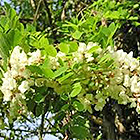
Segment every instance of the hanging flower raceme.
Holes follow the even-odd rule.
[[[6,73],[4,73],[4,78],[2,78],[3,82],[1,88],[1,90],[4,96],[4,101],[9,101],[14,100],[12,99],[18,95],[22,95],[24,99],[24,94],[30,87],[30,83],[28,82],[30,78],[31,73],[29,69],[26,68],[26,66],[37,63],[39,63],[41,59],[41,54],[40,50],[38,50],[29,54],[30,57],[28,58],[27,54],[23,51],[21,47],[17,46],[13,49],[11,56],[10,57],[9,63],[10,67],[8,67],[8,69]],[[23,81],[21,80],[26,79]]]
[[[79,43],[79,47],[74,51],[65,53],[60,51],[58,51],[56,55],[50,55],[46,53],[45,57],[45,62],[42,61],[41,51],[38,48],[36,51],[26,54],[20,46],[16,46],[12,52],[9,62],[9,66],[2,79],[3,83],[2,82],[1,90],[4,96],[3,97],[4,101],[11,101],[12,103],[16,102],[16,99],[25,99],[25,93],[31,90],[32,85],[39,87],[44,86],[54,88],[54,91],[60,93],[60,92],[65,93],[72,91],[72,92],[68,94],[72,97],[77,97],[78,101],[82,103],[85,110],[91,112],[91,104],[95,105],[95,110],[102,110],[107,101],[108,97],[110,97],[118,101],[119,104],[124,104],[131,103],[133,107],[137,106],[137,111],[140,110],[140,97],[140,69],[139,60],[133,57],[133,53],[131,52],[128,54],[122,50],[118,50],[116,51],[110,47],[104,50],[98,43],[89,42],[87,45],[84,43]],[[39,76],[35,77],[33,72],[26,68],[32,65],[36,66],[32,68],[36,68],[39,67],[39,70],[41,69],[42,74],[39,72]],[[75,78],[70,80],[70,82],[78,86],[67,85],[67,81],[63,86],[63,81],[68,78]],[[64,88],[64,86],[71,87],[70,89]],[[90,92],[92,94],[86,94]],[[78,81],[78,83],[74,82]]]

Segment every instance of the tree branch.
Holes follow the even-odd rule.
[[[38,3],[38,4],[34,17],[33,21],[35,22],[37,20],[37,16],[39,11],[40,3],[41,5],[42,0],[40,0]]]
[[[42,115],[40,127],[39,134],[39,140],[43,140],[43,136],[44,124],[45,113],[42,114]]]
[[[46,0],[43,0],[45,6],[48,14],[49,20],[49,24],[52,25],[52,19],[50,10],[48,6],[48,4]]]

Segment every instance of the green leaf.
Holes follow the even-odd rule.
[[[46,45],[45,49],[46,47],[46,51],[48,54],[49,55],[53,57],[55,57],[57,54],[57,52],[54,46],[52,45]]]
[[[63,76],[57,80],[60,84],[61,83],[65,80],[69,78],[69,77],[73,75],[73,72],[71,72]]]
[[[47,38],[46,39],[44,35],[43,37],[40,38],[39,43],[39,48],[47,48],[45,47],[49,45],[49,42]]]
[[[76,83],[75,83],[73,88],[77,88],[81,87],[80,82]]]
[[[103,107],[104,106],[95,105],[94,109],[97,111],[102,111]]]
[[[98,64],[104,63],[110,59],[111,59],[111,55],[109,54],[104,55],[99,61]]]
[[[110,31],[111,32],[109,36],[108,35],[107,46],[109,42],[112,41],[112,38],[116,31],[118,27],[118,23],[116,26],[115,23],[114,22],[110,24],[108,28]]]
[[[137,27],[138,26],[140,26],[140,23],[138,22],[134,22],[131,24],[133,24]]]
[[[67,69],[67,67],[62,67],[60,68],[54,72],[54,78],[58,77],[59,76],[64,73]]]
[[[42,68],[42,71],[45,76],[45,77],[49,78],[53,78],[54,77],[54,73],[51,69],[46,67],[47,68]]]
[[[69,26],[76,30],[78,29],[78,26],[77,25],[70,22],[66,21],[67,24],[62,24],[63,27],[69,27]]]
[[[131,16],[130,18],[129,16],[129,20],[138,20],[138,17]]]
[[[82,104],[78,101],[74,101],[73,103],[73,107],[77,110],[79,111],[83,111],[84,109],[84,105]]]
[[[64,104],[66,105],[62,106],[61,110],[64,111],[68,110],[69,106],[69,104]]]
[[[101,140],[102,136],[102,132],[101,134],[97,136],[96,140]]]
[[[72,36],[74,39],[78,39],[82,36],[83,32],[81,32],[78,30],[76,30],[72,35]]]
[[[81,92],[82,88],[83,87],[79,84],[81,83],[76,83],[74,86],[74,88],[70,94],[71,97],[75,97],[76,96]]]
[[[86,139],[89,135],[88,129],[86,127],[78,125],[74,125],[76,126],[71,127],[71,129],[73,133],[74,137],[79,139],[82,140]]]
[[[69,50],[70,48],[69,52],[73,52],[77,51],[78,47],[78,44],[75,42],[71,42],[67,43],[69,44]]]
[[[139,4],[134,4],[133,7],[135,9],[139,7]]]
[[[86,121],[85,117],[79,115],[81,114],[76,113],[78,114],[73,115],[73,120],[74,124],[77,124],[81,126],[85,126],[87,119]]]
[[[68,96],[65,94],[63,94],[60,96],[62,100],[67,101],[68,100]]]
[[[12,19],[16,16],[16,11],[12,8],[10,8],[8,14],[9,18]]]
[[[100,47],[101,46],[96,46],[92,47],[89,51],[88,49],[88,53],[93,53],[97,51]]]
[[[105,18],[115,19],[119,19],[120,15],[119,11],[107,11],[105,15]]]
[[[42,75],[42,69],[41,71],[40,67],[32,65],[33,66],[26,66],[32,73],[36,73]]]
[[[44,61],[40,67],[41,69],[44,68],[45,70],[45,68],[50,66],[50,60],[46,57]],[[43,51],[43,53],[44,53],[44,52]]]
[[[109,36],[111,32],[108,28],[103,26],[102,28],[101,26],[101,31],[105,36]]]
[[[35,102],[38,103],[44,102],[45,96],[44,97],[41,93],[37,93],[35,96]]]
[[[29,110],[29,111],[33,112],[34,111],[35,103],[33,99],[31,99],[27,102],[27,106]]]
[[[7,68],[7,60],[9,56],[9,51],[11,48],[10,43],[9,43],[7,38],[6,35],[1,32],[0,33],[0,55],[1,55],[4,62],[3,64],[5,71]]]
[[[34,24],[28,24],[30,23],[26,24],[26,30],[29,32],[35,32],[36,31],[36,27],[34,26],[32,25]]]
[[[113,22],[109,25],[108,30],[109,28],[110,32],[114,32],[114,31],[116,27],[114,22]]]
[[[8,22],[8,21],[7,17],[3,16],[1,16],[0,21],[0,27],[3,27],[1,28],[7,31],[7,27],[9,30],[9,26],[7,22]]]
[[[17,28],[22,34],[24,31],[24,25],[21,23],[20,22]]]
[[[21,31],[20,31],[17,29],[13,30],[10,30],[7,35],[7,42],[8,40],[9,44],[11,47],[15,47],[15,46],[19,45],[20,41],[21,41],[22,37]]]
[[[67,43],[63,43],[63,42],[58,45],[58,46],[61,52],[66,53],[66,55],[69,51],[69,45]]]

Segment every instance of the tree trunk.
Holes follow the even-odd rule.
[[[114,124],[115,119],[114,115],[110,113],[112,112],[111,109],[110,110],[108,106],[105,106],[103,110],[103,123],[104,131],[106,136],[106,140],[116,140],[115,129],[115,122]]]

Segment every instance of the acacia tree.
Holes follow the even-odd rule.
[[[139,26],[138,17],[136,12],[140,3],[130,2],[105,1],[99,0],[87,3],[81,3],[80,10],[76,11],[77,3],[73,6],[71,2],[53,1],[30,1],[32,7],[27,8],[31,16],[28,17],[26,10],[22,6],[30,3],[27,1],[11,1],[14,7],[20,4],[18,11],[23,11],[20,17],[16,15],[16,11],[6,3],[0,21],[0,43],[1,65],[1,95],[0,117],[1,137],[8,139],[25,139],[32,136],[38,136],[40,140],[47,134],[52,134],[65,140],[74,138],[79,139],[106,139],[111,140],[120,139],[138,139],[139,135],[139,117],[138,115],[140,108],[139,88],[140,80],[139,76],[140,72],[139,60],[133,57],[133,52],[127,53],[122,50],[116,50],[121,47],[118,42],[123,39],[121,35],[123,27],[129,22],[135,26]],[[45,17],[39,14],[44,12],[47,12]],[[126,44],[123,41],[121,45]],[[50,19],[45,19],[47,17]]]

